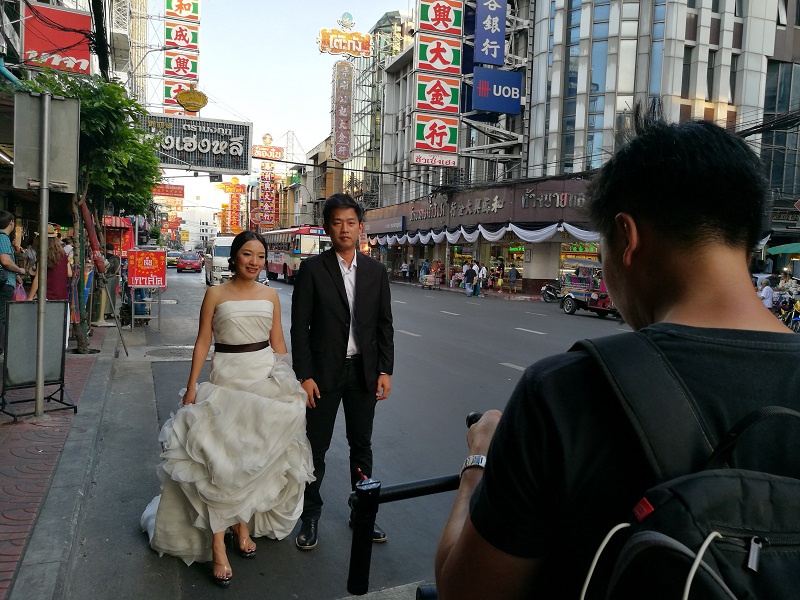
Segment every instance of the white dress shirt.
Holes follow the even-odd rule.
[[[349,268],[346,261],[336,252],[338,262],[343,279],[349,307],[350,315],[350,324],[347,348],[347,357],[361,353],[356,338],[355,329],[354,306],[355,301],[357,254],[357,251]]]

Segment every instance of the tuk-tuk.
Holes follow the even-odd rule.
[[[597,261],[588,259],[567,259],[562,266],[561,287],[563,295],[559,304],[566,314],[572,315],[579,309],[593,312],[598,316],[603,318],[609,315],[616,315],[617,311],[602,280],[601,263]]]

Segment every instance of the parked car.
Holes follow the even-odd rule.
[[[198,253],[190,252],[182,252],[179,257],[176,264],[177,272],[192,271],[200,272],[203,266],[203,261]]]
[[[181,256],[182,252],[178,251],[168,251],[166,257],[167,267],[177,267],[177,263],[180,256]]]

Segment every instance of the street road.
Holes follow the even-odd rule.
[[[209,565],[196,564],[188,567],[174,557],[157,557],[138,528],[138,516],[160,487],[154,470],[158,460],[157,430],[178,404],[178,393],[188,379],[190,350],[195,338],[199,310],[205,288],[202,274],[177,274],[170,271],[160,332],[155,321],[137,332],[145,335],[145,360],[119,357],[92,489],[79,530],[81,545],[68,577],[70,598],[214,598],[218,597],[329,600],[345,598],[349,556],[347,449],[341,413],[328,458],[328,468],[322,492],[326,503],[320,525],[320,544],[316,550],[302,553],[294,546],[294,535],[280,542],[260,538],[257,559],[247,561],[229,552],[235,580],[226,592],[208,582]],[[556,304],[468,297],[447,291],[432,291],[399,284],[391,286],[395,329],[395,367],[391,397],[379,404],[374,428],[375,477],[386,485],[456,473],[466,455],[464,418],[469,411],[503,407],[525,367],[543,357],[568,349],[578,339],[612,334],[630,329],[616,319],[601,319],[590,313],[564,314]],[[387,543],[373,546],[370,590],[386,589],[412,582],[432,581],[434,550],[454,493],[381,505],[377,520],[390,536]],[[287,344],[289,337],[292,286],[272,281],[279,294]]]

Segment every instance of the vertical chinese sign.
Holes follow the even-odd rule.
[[[414,71],[415,97],[413,123],[413,163],[443,166],[457,165],[458,139],[460,123],[461,78],[463,61],[464,2],[460,0],[419,0],[418,9],[419,20],[414,49]]]
[[[276,196],[276,191],[274,167],[274,163],[262,160],[260,174],[261,228],[262,231],[273,229],[278,221],[278,208]]]
[[[246,201],[247,195],[246,185],[240,184],[237,177],[233,177],[230,182],[225,182],[216,186],[230,196],[228,204],[223,204],[223,213],[222,224],[225,233],[233,233],[238,234],[243,230],[242,223],[243,210],[247,209]]]
[[[177,94],[188,89],[198,81],[200,12],[200,0],[165,0],[165,45],[166,49],[164,57],[164,97],[165,113],[183,113],[176,99]]]
[[[488,65],[503,66],[505,58],[505,45],[507,0],[478,0],[476,9],[475,32],[475,62]]]
[[[353,79],[353,65],[346,61],[339,61],[334,65],[333,86],[333,104],[332,108],[333,114],[332,124],[333,132],[333,157],[343,163],[351,157],[351,126]]]

